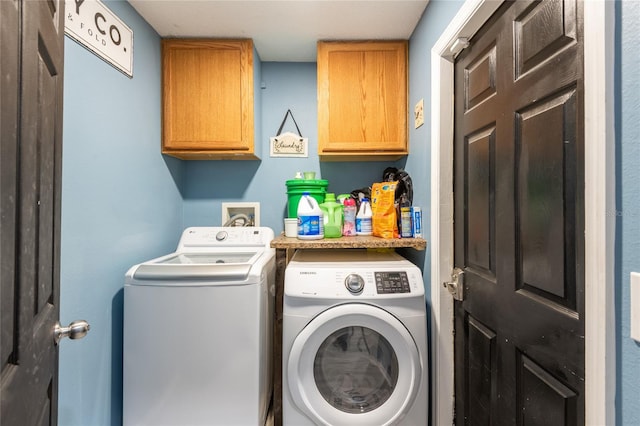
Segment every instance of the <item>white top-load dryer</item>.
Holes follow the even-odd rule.
[[[274,234],[271,229],[263,227],[192,227],[185,230],[174,253],[133,266],[126,274],[124,292],[123,395],[123,422],[125,426],[140,425],[264,425],[272,388],[272,332],[275,285],[275,250],[269,247]]]
[[[342,250],[300,250],[295,253],[285,271],[283,311],[283,426],[321,425],[347,426],[396,425],[416,426],[428,424],[428,366],[426,305],[421,270],[395,252],[379,252],[374,250],[346,249]]]

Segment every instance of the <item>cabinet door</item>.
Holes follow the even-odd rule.
[[[380,41],[376,42],[319,42],[317,55],[318,77],[318,97],[319,137],[318,152],[323,160],[371,160],[396,159],[408,153],[407,130],[407,41]]]
[[[254,158],[254,115],[253,76],[253,45],[251,40],[216,40],[166,39],[162,41],[163,61],[163,153],[186,159],[227,158]]]

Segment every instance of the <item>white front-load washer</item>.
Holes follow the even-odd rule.
[[[123,426],[143,425],[156,426],[218,425],[223,426],[237,425],[252,426],[264,424],[270,401],[272,386],[272,336],[275,284],[275,250],[269,247],[275,233],[265,227],[191,227],[184,231],[175,252],[131,267],[125,276],[124,297],[123,381]]]
[[[285,271],[283,307],[283,422],[284,426],[323,425],[367,425],[397,425],[418,426],[428,424],[428,367],[426,305],[421,270],[396,253],[362,249],[338,250],[297,250]]]

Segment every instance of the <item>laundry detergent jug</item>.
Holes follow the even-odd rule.
[[[299,202],[297,210],[298,224],[298,233],[297,237],[300,239],[320,239],[324,238],[324,215],[317,202],[308,192],[304,192],[302,197]]]
[[[343,205],[336,201],[335,194],[331,193],[327,193],[325,197],[325,201],[321,204],[319,206],[323,213],[324,217],[324,234],[325,238],[336,238],[342,236],[343,210]]]

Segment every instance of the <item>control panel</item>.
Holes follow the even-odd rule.
[[[395,271],[375,272],[374,270],[375,288],[377,294],[386,294],[411,293],[408,275],[405,271]],[[344,280],[344,285],[350,293],[356,295],[362,293],[365,287],[366,281],[361,275],[354,273],[348,274]]]
[[[273,231],[267,228],[257,227],[192,227],[186,229],[183,233],[177,249],[193,247],[246,247],[259,246],[263,247],[269,244],[273,237]]]
[[[368,298],[410,296],[419,296],[424,293],[424,286],[419,269],[389,269],[367,270],[359,268],[348,270],[331,270],[325,268],[311,269],[289,270],[285,277],[285,288],[287,280],[297,284],[288,288],[288,294],[298,294],[304,297],[316,297],[341,298],[345,297]]]
[[[410,293],[410,289],[409,280],[406,272],[403,271],[399,272],[375,272],[376,289],[378,294]]]
[[[421,270],[409,261],[394,253],[354,249],[334,250],[297,250],[286,267],[284,282],[284,294],[288,297],[345,300],[369,300],[386,299],[423,298],[425,289]]]

